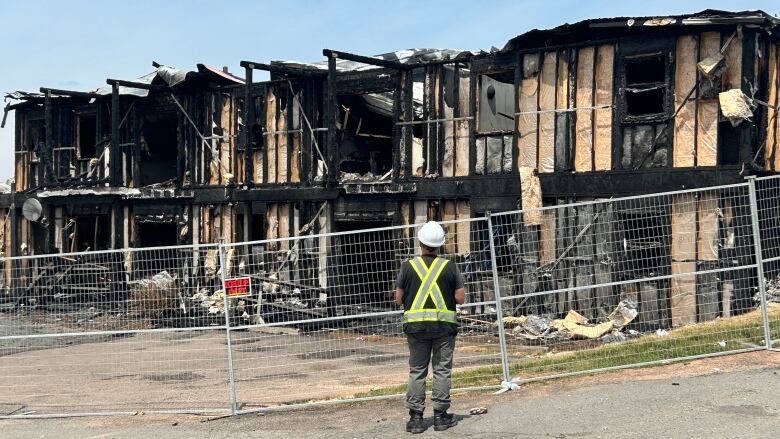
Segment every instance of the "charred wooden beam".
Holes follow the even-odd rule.
[[[339,59],[352,61],[375,66],[399,70],[408,70],[409,66],[396,61],[386,60],[343,52],[334,51],[329,49],[323,49],[323,55],[329,59]]]
[[[50,93],[51,95],[66,96],[70,97],[93,98],[98,98],[104,96],[97,93],[91,92],[73,91],[69,90],[57,89],[41,87],[40,92],[45,94]]]
[[[121,185],[120,150],[119,128],[120,120],[119,83],[112,83],[111,106],[111,128],[109,164],[111,185],[116,187]]]
[[[253,71],[254,67],[245,66],[244,106],[244,182],[250,185],[254,182],[253,149],[253,138],[252,131],[255,120],[254,107],[254,103],[252,95]]]
[[[54,145],[53,133],[54,133],[52,116],[51,99],[51,91],[45,92],[44,107],[45,139],[45,144],[44,151],[39,151],[41,159],[42,179],[39,180],[39,184],[46,184],[54,180],[52,160],[52,152]]]
[[[325,78],[328,73],[322,70],[311,69],[269,64],[251,61],[241,61],[240,65],[245,68],[248,72],[252,70],[257,70],[268,71],[269,73],[273,73],[287,75],[310,78]],[[247,83],[250,83],[251,76],[247,76]]]
[[[339,165],[339,146],[338,131],[336,128],[336,120],[339,113],[336,91],[337,84],[336,75],[336,57],[331,55],[328,60],[327,94],[326,96],[324,110],[326,127],[328,128],[327,137],[326,152],[329,164],[327,184],[331,187],[335,186],[338,179]]]
[[[151,91],[166,92],[171,90],[171,87],[130,81],[114,79],[106,79],[107,84],[114,86],[114,85],[119,86],[130,88],[142,89]]]

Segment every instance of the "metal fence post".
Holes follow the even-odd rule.
[[[749,197],[751,213],[751,219],[758,280],[759,295],[761,303],[761,312],[763,321],[765,344],[767,350],[772,349],[771,335],[768,316],[767,303],[762,251],[761,237],[759,223],[758,208],[755,184],[756,176],[747,177],[749,192]]]
[[[494,231],[492,225],[492,216],[489,212],[485,215],[488,227],[488,231],[490,238],[490,253],[494,291],[496,306],[497,321],[503,373],[503,380],[506,384],[510,382],[510,374],[506,339],[503,318],[502,303],[498,275],[498,271],[495,248]]]
[[[229,388],[231,403],[231,415],[237,415],[237,401],[235,379],[234,374],[233,357],[230,326],[229,300],[225,288],[225,280],[229,274],[226,273],[227,267],[223,241],[219,243],[220,267],[220,276],[222,284],[225,320],[225,328],[227,343],[228,375],[229,381]]]

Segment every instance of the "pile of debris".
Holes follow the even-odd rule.
[[[614,311],[608,316],[606,320],[598,323],[592,323],[585,317],[573,310],[569,311],[564,319],[552,319],[535,315],[515,317],[505,317],[503,321],[505,328],[511,330],[511,334],[515,337],[531,341],[542,341],[549,342],[588,339],[600,339],[605,342],[622,341],[626,336],[620,331],[638,316],[637,302],[630,300],[622,300]]]
[[[780,273],[776,278],[765,281],[766,298],[767,302],[772,303],[780,303]],[[755,302],[760,304],[761,302],[760,292],[757,292],[754,298]]]

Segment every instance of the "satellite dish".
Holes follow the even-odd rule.
[[[41,204],[39,200],[35,198],[29,198],[24,202],[22,207],[22,211],[24,218],[30,221],[37,221],[41,218],[43,209]]]

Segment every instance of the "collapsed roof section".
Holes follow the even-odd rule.
[[[464,61],[477,53],[469,51],[454,49],[413,48],[411,49],[401,50],[377,55],[373,57],[379,60],[394,62],[412,67],[416,64],[422,64],[439,61],[464,59]],[[336,60],[336,69],[343,72],[352,71],[362,71],[380,69],[381,67],[374,65],[343,59]],[[328,61],[309,63],[294,61],[272,61],[272,65],[276,65],[294,68],[320,70],[327,71],[328,67]]]
[[[132,81],[136,83],[150,85],[158,85],[170,87],[184,86],[190,83],[207,82],[223,86],[244,84],[244,79],[223,70],[202,64],[197,64],[196,70],[190,71],[176,68],[155,63],[155,70]],[[5,93],[5,100],[28,101],[26,102],[42,101],[45,97],[44,93],[36,92],[14,91]],[[128,96],[145,97],[149,95],[149,90],[131,87],[119,86],[119,94]],[[111,86],[105,86],[83,93],[104,96],[110,96],[112,91]],[[64,94],[60,94],[54,91],[53,96],[69,96]]]
[[[551,29],[534,29],[510,39],[499,52],[506,52],[534,48],[547,47],[572,43],[582,41],[583,37],[592,40],[611,38],[643,29],[645,30],[678,28],[683,27],[730,24],[738,24],[772,28],[780,25],[780,19],[760,10],[735,12],[708,9],[697,13],[671,16],[637,17],[622,17],[591,19],[569,24],[564,24]]]

